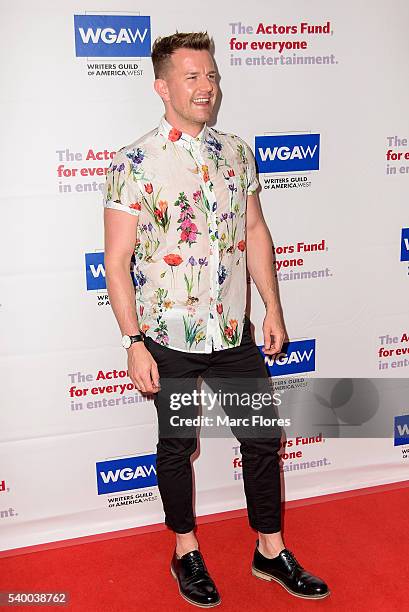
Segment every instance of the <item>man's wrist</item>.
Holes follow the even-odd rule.
[[[281,312],[281,307],[278,301],[276,300],[273,300],[269,301],[264,301],[265,306],[266,310],[269,314],[280,314]]]
[[[146,348],[144,342],[138,342],[131,344],[131,346],[127,349],[126,349],[128,354],[131,353],[137,352],[141,350]]]
[[[122,345],[125,349],[129,349],[133,344],[138,343],[143,343],[144,338],[142,334],[139,331],[137,334],[131,335],[124,334],[122,337],[121,341]]]

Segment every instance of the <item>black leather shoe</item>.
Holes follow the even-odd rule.
[[[330,594],[328,587],[324,581],[306,571],[298,562],[292,552],[287,549],[282,550],[279,555],[272,559],[264,557],[258,549],[258,539],[252,566],[252,574],[259,578],[269,581],[274,580],[280,584],[291,594],[303,598],[314,599],[318,599],[326,597]]]
[[[190,603],[200,607],[213,607],[217,605],[221,602],[221,598],[213,581],[208,572],[200,551],[196,550],[187,553],[180,558],[177,557],[175,550],[171,563],[171,572],[178,584],[180,595]]]

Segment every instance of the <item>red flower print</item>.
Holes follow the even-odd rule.
[[[168,202],[163,200],[160,200],[158,203],[159,208],[164,215],[168,207]]]
[[[183,133],[179,130],[175,128],[173,128],[169,131],[168,138],[169,140],[173,142],[174,142],[180,139],[182,134]]]
[[[191,242],[195,242],[197,239],[197,235],[195,232],[191,231],[191,228],[186,229],[188,230],[183,230],[181,233],[181,240],[185,242],[189,241]]]
[[[154,212],[155,215],[159,220],[163,218],[163,214],[161,210],[158,209],[154,210]]]
[[[141,210],[141,204],[139,202],[135,202],[135,203],[130,204],[130,208],[137,210]]]
[[[153,185],[150,183],[148,183],[144,185],[146,193],[151,194],[152,194],[153,190]]]
[[[210,180],[209,179],[208,166],[206,165],[202,165],[203,180],[206,182]]]
[[[171,266],[178,266],[184,260],[177,254],[169,254],[163,257],[163,258],[166,263]]]
[[[195,242],[197,239],[197,233],[198,229],[196,225],[187,218],[181,224],[181,240],[187,242],[187,241],[191,242]]]
[[[227,337],[231,338],[233,335],[233,329],[231,327],[227,327],[224,329],[224,333],[226,336]]]
[[[238,242],[237,247],[239,250],[243,252],[245,250],[246,244],[244,240],[242,240]]]
[[[216,307],[218,314],[222,314],[223,312],[223,305],[222,303],[218,303]]]
[[[141,318],[143,315],[144,310],[144,306],[142,305],[140,305],[139,310]]]
[[[228,176],[231,177],[235,176],[234,170],[233,169],[229,169],[228,172]]]

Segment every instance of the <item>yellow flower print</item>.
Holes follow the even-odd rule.
[[[205,336],[204,332],[199,332],[195,337],[195,341],[197,344],[205,338]]]
[[[209,178],[208,166],[206,165],[202,165],[203,180],[206,182],[209,181],[210,177]]]

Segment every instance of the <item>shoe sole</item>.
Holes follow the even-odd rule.
[[[279,579],[261,571],[252,566],[251,570],[253,575],[258,578],[267,581],[274,581],[281,585],[287,592],[294,596],[304,599],[322,599],[330,595],[329,589],[326,593],[318,595],[304,595],[297,593],[289,588],[288,586]]]
[[[170,570],[172,575],[175,580],[176,580],[178,587],[179,592],[182,598],[183,598],[189,603],[198,607],[205,608],[209,608],[214,607],[220,604],[221,603],[221,599],[220,598],[218,602],[210,604],[200,604],[190,599],[182,593],[179,584],[179,582],[175,573],[172,567],[171,565]]]

